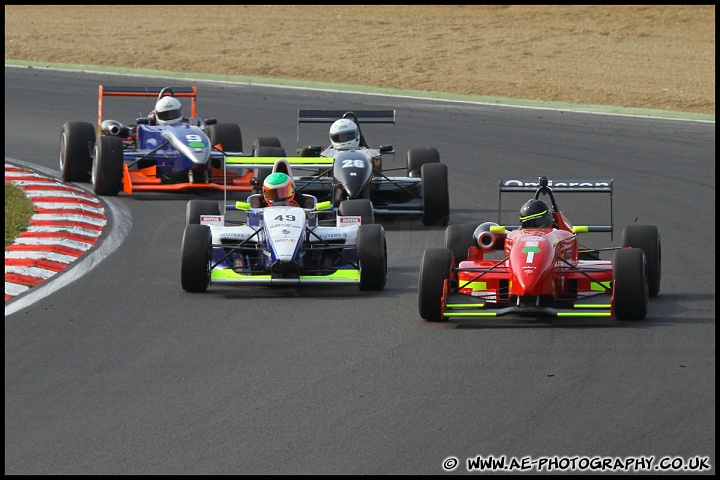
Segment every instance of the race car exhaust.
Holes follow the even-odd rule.
[[[129,128],[118,121],[114,120],[104,120],[101,124],[101,132],[106,135],[118,136],[124,138],[130,136]]]
[[[505,235],[497,235],[493,233],[487,231],[483,231],[478,237],[477,241],[480,248],[484,251],[488,252],[496,250],[500,250],[504,249],[504,245]]]

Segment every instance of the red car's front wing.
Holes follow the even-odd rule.
[[[548,290],[539,296],[523,297],[511,294],[513,276],[505,261],[485,260],[469,260],[460,263],[458,268],[453,269],[452,280],[446,283],[442,303],[442,314],[444,318],[462,317],[494,317],[511,314],[534,316],[547,315],[561,317],[575,316],[580,317],[612,317],[612,300],[607,296],[612,294],[612,262],[601,260],[581,260],[574,264],[560,267],[549,273]],[[611,303],[590,303],[588,299],[603,294]]]

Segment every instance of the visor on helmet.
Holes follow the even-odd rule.
[[[520,217],[520,220],[524,228],[546,228],[552,226],[552,217],[551,213],[547,210],[536,214],[529,215],[524,217]]]

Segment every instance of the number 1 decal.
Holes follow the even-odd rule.
[[[535,253],[540,253],[541,249],[537,247],[526,246],[526,247],[521,250],[522,253],[526,253],[527,255],[526,259],[526,263],[530,264],[533,263]]]

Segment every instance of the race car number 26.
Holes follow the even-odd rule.
[[[357,168],[361,168],[364,166],[364,162],[362,160],[358,159],[347,159],[342,161],[342,168],[350,168],[354,167]]]

